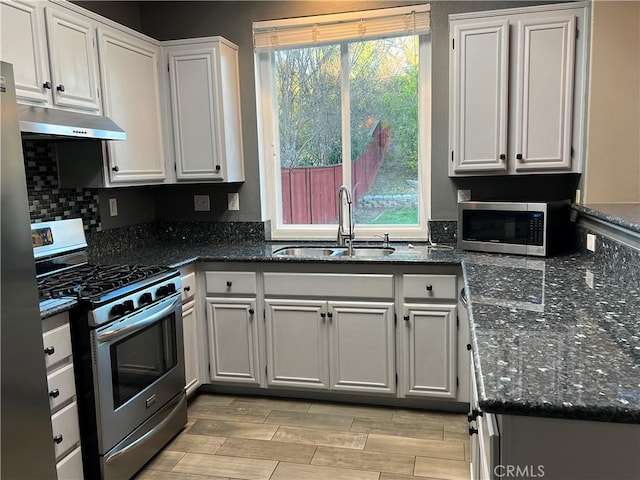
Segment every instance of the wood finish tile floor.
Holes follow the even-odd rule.
[[[423,479],[466,480],[470,479],[468,423],[464,414],[298,400],[206,394],[200,394],[189,406],[187,427],[137,475],[136,480],[395,480]]]

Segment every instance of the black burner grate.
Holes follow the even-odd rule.
[[[41,300],[65,297],[75,297],[94,301],[109,293],[171,270],[167,267],[157,266],[139,266],[117,265],[113,266],[97,265],[82,265],[38,279],[38,288]]]

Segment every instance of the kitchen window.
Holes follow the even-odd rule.
[[[421,5],[253,23],[256,68],[263,217],[270,219],[273,239],[332,239],[336,237],[338,213],[338,189],[343,183],[351,189],[356,240],[370,239],[387,231],[393,239],[425,239],[429,208],[430,118],[430,67],[431,63],[430,6]]]

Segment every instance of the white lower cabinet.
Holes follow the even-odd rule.
[[[424,274],[424,266],[405,269],[394,266],[359,266],[355,274],[352,266],[302,265],[270,265],[248,272],[242,264],[210,264],[203,273],[209,358],[209,383],[231,387],[242,384],[259,388],[371,395],[422,400],[468,402],[468,386],[458,387],[458,380],[468,381],[468,372],[460,373],[459,368],[468,369],[467,360],[458,358],[459,352],[467,353],[459,344],[457,296],[461,283],[455,268],[433,269],[434,274]],[[220,266],[229,270],[223,271],[212,270]]]
[[[196,274],[195,269],[192,265],[181,268],[182,300],[183,337],[184,341],[184,359],[186,391],[187,396],[191,396],[199,387],[202,383],[200,372],[198,328],[196,301]]]
[[[51,411],[51,421],[53,434],[52,445],[55,453],[57,474],[58,480],[73,480],[83,478],[83,470],[81,454],[79,424],[70,333],[68,313],[65,312],[48,318],[42,321],[44,354],[47,371],[47,382]]]
[[[359,302],[269,299],[265,301],[266,315],[267,384],[271,386],[284,386],[362,392],[395,393],[394,331],[393,302]]]
[[[393,275],[377,274],[297,273],[266,272],[264,276],[265,294],[267,385],[366,393],[395,394],[396,388],[394,317],[393,291],[394,287]]]
[[[457,341],[456,318],[457,305],[436,305],[404,304],[403,321],[400,328],[404,328],[407,341],[404,353],[407,377],[404,383],[404,396],[424,396],[444,398],[456,398],[456,345]]]
[[[456,274],[412,274],[408,273],[401,276],[403,305],[402,321],[398,321],[401,348],[400,352],[403,376],[400,386],[400,395],[406,397],[430,397],[436,399],[456,399],[458,395],[458,356],[457,278]]]
[[[211,298],[207,297],[206,302],[208,330],[209,328],[210,377],[212,381],[219,381],[260,385],[260,376],[258,346],[258,334],[256,314],[256,298]]]
[[[325,301],[301,300],[273,300],[269,299],[265,301],[266,323],[267,381],[268,386],[285,386],[324,389],[329,389],[329,357],[327,327],[326,323],[327,305]]]

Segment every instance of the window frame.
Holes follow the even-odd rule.
[[[261,196],[261,213],[263,220],[271,220],[271,239],[276,240],[335,240],[337,232],[337,225],[321,224],[287,224],[283,223],[281,203],[282,193],[280,169],[279,135],[275,70],[274,65],[274,51],[267,49],[256,49],[254,58],[256,75],[256,97]],[[431,160],[431,34],[419,34],[418,49],[419,60],[418,83],[418,224],[392,225],[354,224],[355,240],[371,240],[384,233],[389,233],[392,240],[428,240],[428,222],[431,216],[430,182]],[[348,87],[345,94],[345,77],[348,85],[348,75],[343,70],[341,76],[342,107],[341,111],[342,131],[342,148],[343,158],[350,159],[350,138],[349,93]],[[340,45],[342,65],[348,62],[348,50],[347,45],[350,41],[330,43]],[[346,161],[343,165],[343,175],[348,175],[351,179],[351,163]],[[288,21],[284,20],[277,22],[286,25]],[[294,25],[299,19],[290,19]],[[340,18],[339,14],[333,14],[332,17]],[[381,9],[381,14],[389,9]]]

